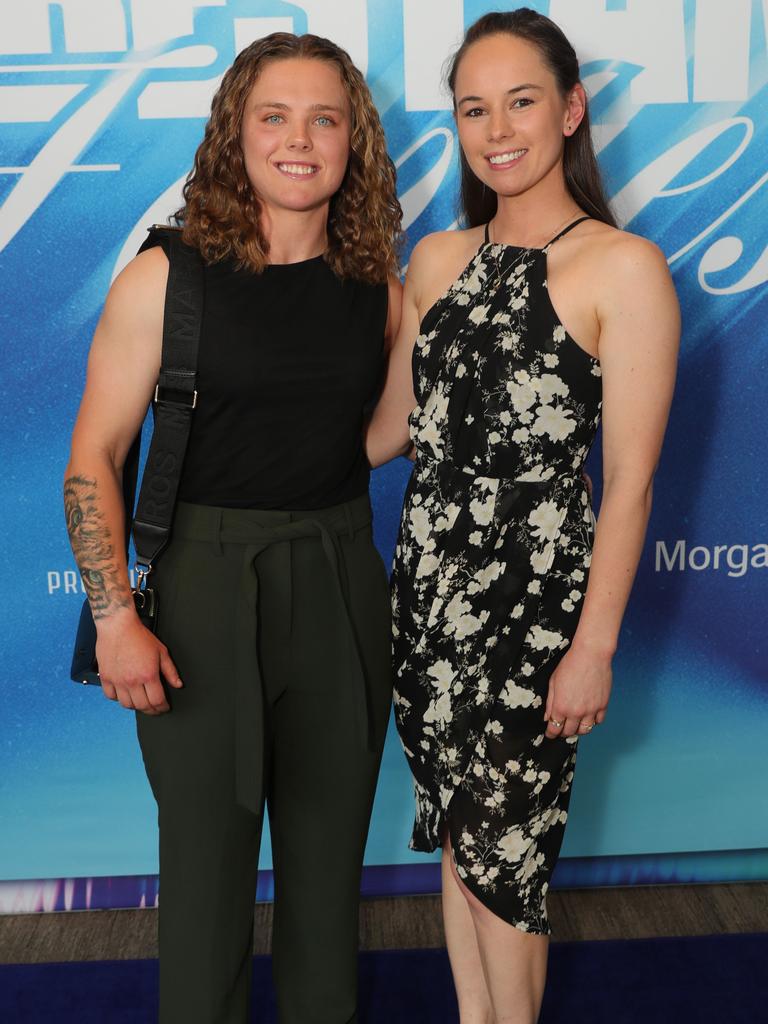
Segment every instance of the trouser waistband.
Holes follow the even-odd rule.
[[[259,555],[270,546],[315,537],[321,544],[333,583],[339,618],[343,626],[343,649],[339,650],[340,669],[346,668],[351,684],[360,741],[366,749],[373,749],[373,729],[366,681],[357,641],[349,612],[346,578],[343,568],[340,538],[349,537],[371,524],[370,498],[365,494],[351,501],[328,508],[304,511],[234,509],[178,503],[173,526],[172,539],[210,543],[220,551],[222,544],[242,544],[243,551],[237,607],[236,652],[236,702],[235,745],[237,802],[255,814],[260,814],[262,801],[264,734],[263,709],[263,687],[258,656],[258,614],[259,580],[256,562]]]

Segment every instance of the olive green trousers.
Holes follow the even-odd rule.
[[[274,874],[273,972],[281,1024],[349,1024],[356,1021],[359,887],[362,861],[391,700],[390,611],[386,571],[372,541],[368,495],[334,508],[304,512],[238,510],[179,504],[170,547],[159,561],[152,580],[159,597],[158,634],[167,645],[184,684],[182,689],[167,688],[171,711],[155,717],[137,713],[137,729],[146,771],[158,806],[160,845],[160,1024],[246,1024],[250,1019],[251,954],[256,879],[264,802],[269,812]]]

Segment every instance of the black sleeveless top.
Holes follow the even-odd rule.
[[[339,279],[321,256],[293,264],[270,265],[259,275],[228,260],[205,267],[205,299],[198,365],[198,398],[178,496],[181,501],[215,506],[262,509],[316,509],[353,499],[368,490],[369,470],[361,439],[365,408],[374,401],[382,373],[388,301],[387,285]],[[161,232],[152,232],[142,248],[165,243]]]

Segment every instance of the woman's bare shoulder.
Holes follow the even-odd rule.
[[[603,327],[612,322],[621,325],[625,332],[630,319],[642,322],[646,312],[652,310],[657,324],[667,323],[673,332],[680,319],[679,304],[666,256],[659,246],[650,239],[622,229],[601,225],[599,232],[595,232],[585,264],[589,264],[590,288],[597,317]]]
[[[413,249],[409,263],[407,280],[413,293],[419,297],[417,305],[425,308],[455,280],[477,251],[483,239],[483,227],[464,230],[449,230],[432,233],[423,237]]]
[[[649,239],[621,228],[595,221],[582,236],[586,253],[603,265],[614,276],[632,267],[636,268],[641,265],[649,267],[667,267],[666,258],[658,245]]]
[[[163,310],[169,269],[168,260],[161,246],[155,246],[140,253],[129,262],[115,279],[110,287],[105,306],[105,316],[131,320],[145,315],[155,316]]]
[[[475,227],[470,229],[460,230],[447,230],[430,233],[421,238],[412,251],[409,268],[414,267],[420,268],[422,264],[431,264],[454,261],[466,253],[468,258],[478,249],[483,237],[483,227]]]
[[[563,248],[557,255],[559,260],[573,267],[579,279],[589,286],[585,293],[591,295],[599,304],[612,303],[626,293],[639,290],[648,296],[659,289],[671,289],[671,277],[665,255],[656,243],[635,233],[597,221],[580,226],[579,233],[573,232],[572,249]],[[564,243],[572,236],[565,236]]]
[[[94,346],[100,349],[134,347],[145,348],[153,353],[157,342],[161,337],[169,266],[167,258],[161,247],[156,246],[140,253],[131,260],[117,276],[110,287],[94,339]]]

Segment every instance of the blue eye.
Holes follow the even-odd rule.
[[[328,117],[324,115],[320,115],[315,121],[322,126],[329,126],[333,124],[333,121]]]
[[[282,118],[280,114],[272,113],[265,119],[267,124],[277,124],[281,122]]]

